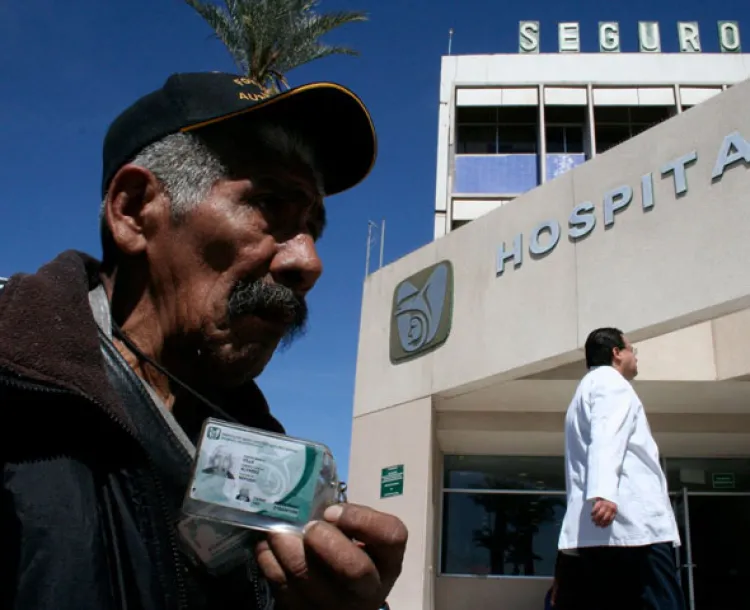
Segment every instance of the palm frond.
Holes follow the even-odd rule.
[[[206,0],[184,0],[187,4],[197,11],[227,48],[238,66],[247,76],[256,80],[262,85],[278,89],[289,87],[285,75],[295,68],[315,60],[332,55],[358,55],[357,51],[348,47],[328,45],[320,42],[320,38],[333,30],[349,23],[365,21],[369,18],[364,12],[352,11],[341,11],[324,14],[318,13],[319,0],[224,0],[222,8]]]
[[[358,56],[359,52],[348,47],[317,44],[311,47],[303,47],[298,49],[296,53],[289,54],[285,63],[279,63],[278,68],[282,73],[287,73],[293,69],[319,59],[334,55],[339,55]]]
[[[214,31],[214,35],[224,44],[237,65],[245,73],[247,69],[247,58],[245,50],[246,46],[242,30],[237,25],[230,13],[212,4],[205,4],[197,0],[185,0],[185,2],[195,10]],[[234,4],[231,0],[227,0],[226,5]]]

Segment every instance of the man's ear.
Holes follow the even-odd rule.
[[[105,218],[117,249],[125,255],[136,255],[145,251],[148,239],[154,232],[155,223],[164,212],[166,207],[164,199],[163,188],[152,172],[135,165],[125,165],[115,175],[110,183],[105,206]]]

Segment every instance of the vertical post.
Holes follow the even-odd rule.
[[[684,523],[685,539],[686,565],[688,578],[688,597],[687,604],[689,610],[695,610],[694,579],[694,575],[693,571],[695,567],[692,555],[691,524],[690,519],[688,490],[684,486],[682,490],[683,499],[684,513],[685,525]]]
[[[379,268],[382,268],[383,264],[384,249],[385,227],[385,219],[382,219],[380,229],[380,251],[379,264]]]
[[[369,276],[370,257],[372,230],[373,225],[372,221],[368,221],[367,241],[366,250],[366,262],[365,277]]]
[[[587,120],[589,128],[589,136],[590,158],[594,158],[597,154],[595,115],[595,106],[593,86],[590,82],[587,86]]]
[[[454,31],[452,27],[451,29],[450,27],[449,32],[448,55],[450,56],[451,55],[452,43],[452,39]]]
[[[538,86],[538,116],[537,120],[538,124],[538,132],[537,137],[538,141],[537,152],[539,177],[538,175],[538,184],[544,184],[547,180],[547,161],[546,130],[545,105],[545,88],[543,84]]]
[[[451,82],[451,88],[450,99],[448,103],[448,152],[447,177],[444,186],[444,190],[440,195],[444,197],[446,214],[445,223],[445,231],[443,235],[451,233],[453,225],[453,192],[455,177],[455,168],[457,137],[458,128],[457,121],[457,105],[456,101],[457,89],[455,82]],[[438,171],[440,167],[438,163]]]

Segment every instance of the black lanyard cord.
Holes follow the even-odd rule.
[[[178,385],[212,410],[217,415],[227,421],[237,422],[237,419],[228,414],[225,410],[218,406],[190,387],[168,371],[162,366],[141,351],[130,338],[125,335],[116,323],[112,320],[112,327],[113,335],[124,343],[129,350],[141,360],[149,364],[173,382]]]

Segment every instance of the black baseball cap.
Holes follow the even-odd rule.
[[[325,195],[332,195],[353,187],[365,178],[373,167],[377,153],[377,139],[371,116],[361,100],[347,88],[331,82],[315,82],[278,93],[269,91],[250,78],[238,75],[218,72],[203,73],[181,73],[171,75],[160,89],[144,96],[120,114],[110,126],[104,140],[103,157],[102,195],[106,194],[110,182],[119,168],[131,161],[144,147],[172,133],[196,131],[206,126],[221,123],[230,128],[233,122],[271,121],[294,130],[312,149],[322,178]]]

